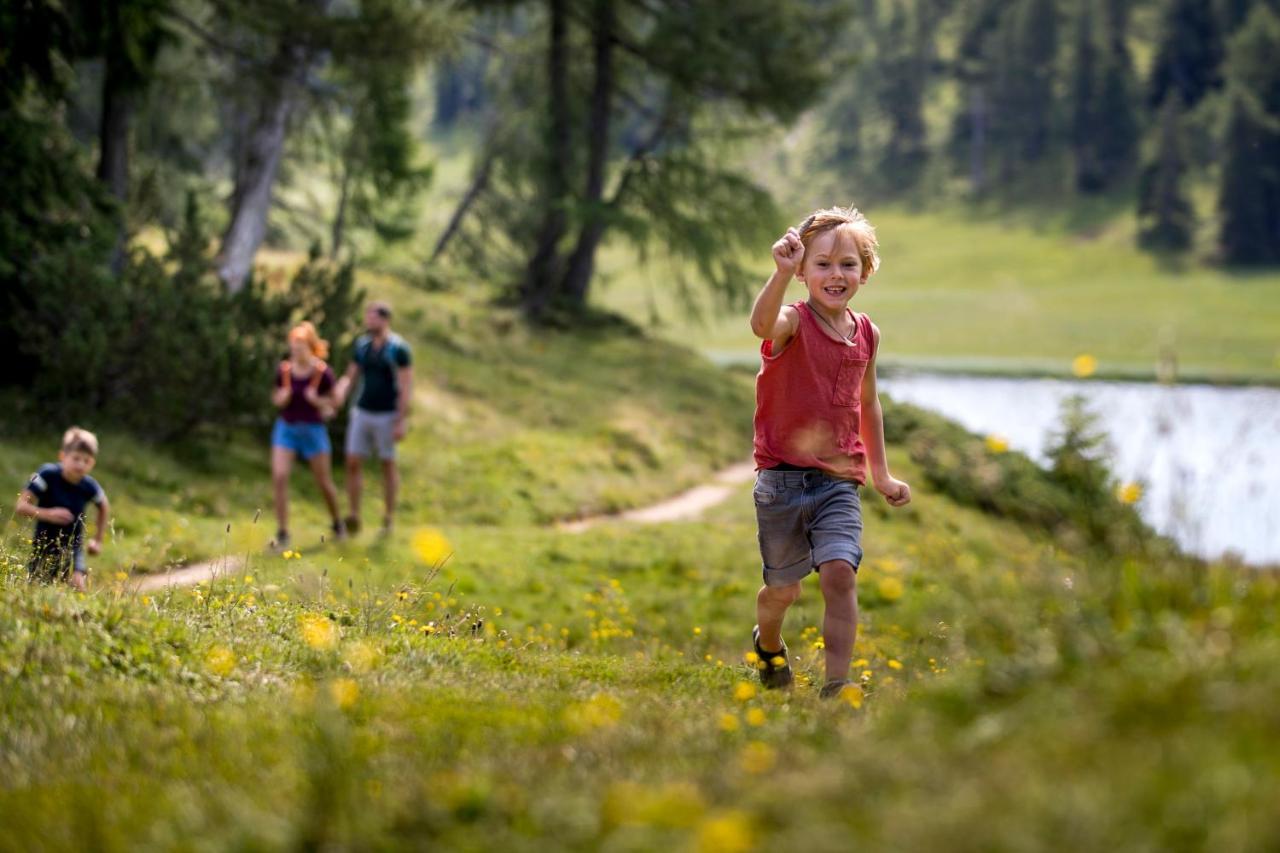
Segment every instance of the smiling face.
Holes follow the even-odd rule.
[[[799,278],[805,282],[811,301],[835,313],[842,312],[863,283],[869,270],[864,269],[859,243],[851,230],[844,227],[837,227],[817,235],[806,249]]]

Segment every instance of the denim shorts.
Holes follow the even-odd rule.
[[[303,422],[289,423],[282,418],[277,418],[273,429],[271,441],[272,446],[293,450],[304,461],[317,454],[331,452],[331,445],[327,429],[324,424]]]
[[[856,572],[862,557],[861,537],[863,524],[857,483],[814,470],[786,470],[764,469],[758,472],[753,495],[756,511],[765,584],[773,587],[798,582],[825,562],[844,559]]]

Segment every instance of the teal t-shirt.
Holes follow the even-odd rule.
[[[376,347],[370,334],[361,335],[354,344],[353,360],[361,367],[361,388],[356,404],[361,409],[372,412],[392,412],[396,410],[399,391],[397,379],[398,370],[411,364],[411,350],[407,343],[392,332],[381,347]]]

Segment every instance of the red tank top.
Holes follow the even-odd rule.
[[[860,434],[861,385],[869,360],[874,354],[874,339],[870,320],[865,314],[855,315],[856,331],[850,347],[826,335],[810,308],[803,301],[792,304],[799,314],[797,331],[778,356],[772,355],[772,339],[761,342],[762,365],[756,381],[757,404],[754,421],[754,453],[757,469],[770,468],[784,463],[805,468],[816,468],[860,484],[866,481],[866,450]]]

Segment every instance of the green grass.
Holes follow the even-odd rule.
[[[641,527],[614,521],[571,536],[548,521],[665,496],[746,455],[751,402],[747,381],[666,344],[612,330],[530,333],[503,313],[369,279],[392,299],[418,356],[419,408],[404,454],[406,506],[395,535],[320,546],[321,514],[309,484],[295,488],[297,558],[263,552],[270,520],[251,520],[267,498],[265,451],[257,436],[160,451],[106,430],[99,472],[117,507],[117,529],[87,597],[25,583],[23,527],[9,527],[0,561],[0,849],[568,849],[572,850],[923,849],[1273,849],[1280,840],[1280,753],[1276,749],[1280,586],[1275,575],[1182,559],[1149,541],[1112,551],[1086,548],[1076,535],[1040,530],[1030,509],[1004,518],[994,508],[1059,492],[1023,458],[985,455],[982,442],[890,408],[893,471],[913,484],[917,499],[899,511],[865,491],[867,557],[860,571],[859,703],[819,703],[821,599],[812,581],[786,626],[801,685],[792,694],[757,694],[744,655],[760,573],[748,486],[698,521]],[[246,574],[171,593],[132,595],[113,572],[136,559],[144,569],[162,568],[164,554],[247,556]],[[17,483],[47,455],[48,435],[0,441],[0,473]],[[954,457],[944,479],[919,464]]]
[[[1104,209],[1065,205],[1062,211],[978,214],[961,211],[921,213],[891,207],[867,211],[881,238],[882,270],[855,299],[852,307],[870,313],[885,334],[884,364],[982,372],[1069,374],[1073,357],[1087,353],[1097,358],[1102,375],[1151,378],[1161,357],[1175,358],[1182,377],[1214,381],[1280,382],[1280,348],[1274,330],[1280,327],[1280,272],[1232,273],[1191,261],[1176,262],[1142,253],[1132,247],[1132,225]],[[747,326],[748,308],[717,308],[702,300],[692,314],[676,299],[661,265],[642,270],[621,250],[609,254],[598,302],[652,326],[656,334],[682,342],[726,363],[752,361],[759,346]],[[769,273],[768,245],[759,250],[760,280],[742,285],[749,301]],[[788,300],[805,298],[800,282],[789,290]]]

